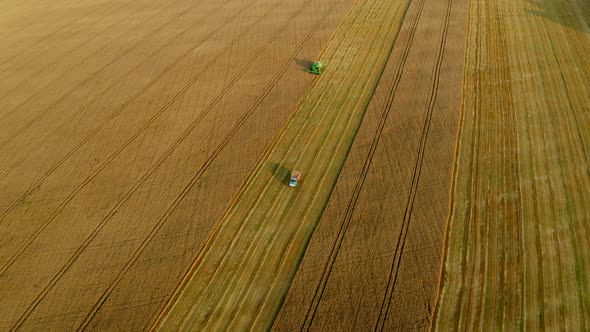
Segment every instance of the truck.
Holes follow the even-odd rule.
[[[301,176],[301,172],[299,171],[293,171],[290,178],[289,182],[289,186],[292,187],[296,187],[298,184],[300,180]]]

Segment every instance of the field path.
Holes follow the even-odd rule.
[[[564,1],[487,1],[471,1],[461,130],[456,159],[452,207],[446,244],[446,255],[434,328],[438,330],[558,330],[581,331],[590,329],[590,115],[590,12],[587,2],[574,0]]]
[[[320,58],[327,68],[307,93],[236,199],[212,235],[156,325],[161,330],[178,329],[206,330],[217,329],[258,329],[270,327],[290,284],[311,235],[323,211],[383,70],[405,14],[409,3],[376,0],[357,2],[340,26]],[[290,172],[295,169],[303,171],[303,180],[297,188],[291,188],[286,185]]]

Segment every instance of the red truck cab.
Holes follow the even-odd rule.
[[[289,186],[292,187],[296,187],[301,177],[301,172],[299,171],[293,171],[290,178],[289,182]]]

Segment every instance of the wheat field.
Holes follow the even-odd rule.
[[[590,328],[590,227],[589,114],[590,97],[590,4],[582,0],[166,0],[0,1],[0,331],[291,330],[341,331],[456,330],[586,330]],[[290,174],[297,169],[304,175],[296,189],[287,185]],[[326,66],[319,77],[306,72],[317,59]]]

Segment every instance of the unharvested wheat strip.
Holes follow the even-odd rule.
[[[41,11],[40,17],[36,17],[28,24],[24,25],[25,28],[14,33],[9,33],[2,43],[4,47],[2,54],[0,54],[0,68],[4,68],[5,65],[18,58],[20,54],[30,48],[35,47],[46,40],[56,35],[73,27],[80,26],[84,26],[92,28],[92,24],[87,24],[85,20],[97,16],[101,16],[104,11],[108,11],[113,8],[120,7],[125,3],[119,2],[104,1],[103,3],[95,3],[90,5],[77,3],[72,5],[69,10],[57,10],[57,15],[43,24],[38,24],[39,21],[43,21],[47,15]],[[62,18],[58,20],[57,16],[61,16]],[[1,14],[0,19],[5,15]]]
[[[320,76],[314,87],[303,99],[300,107],[286,125],[208,242],[205,248],[155,326],[163,330],[180,328],[202,330],[211,328],[258,329],[270,326],[297,266],[300,257],[330,194],[371,95],[381,73],[400,25],[407,2],[374,1],[358,2],[352,11],[360,9],[357,15],[349,16],[342,24],[350,28],[338,30],[321,59],[328,65],[325,73]],[[284,181],[288,172],[294,169],[303,170],[304,178],[300,186],[294,189],[288,187]],[[219,294],[223,294],[228,287],[244,295],[235,298],[231,294],[220,303]],[[220,319],[223,315],[229,315],[227,320]]]
[[[51,39],[39,46],[28,50],[19,56],[17,61],[1,70],[0,101],[6,96],[16,91],[23,90],[27,91],[31,94],[37,92],[36,87],[65,71],[70,70],[75,71],[75,64],[87,61],[117,39],[117,34],[128,37],[130,31],[148,28],[150,17],[160,15],[164,12],[170,11],[170,7],[179,5],[174,2],[162,3],[160,8],[155,8],[152,2],[143,3],[138,2],[124,8],[113,8],[111,13],[106,14],[93,24],[95,28],[90,31],[81,29],[77,31],[68,32]],[[135,24],[135,17],[141,17],[146,19]]]
[[[590,37],[587,33],[588,14],[583,4],[571,1],[564,2],[492,1],[472,1],[470,32],[465,85],[488,87],[480,91],[465,88],[463,130],[459,142],[455,176],[453,208],[449,223],[444,279],[434,329],[476,329],[488,327],[499,329],[544,329],[585,330],[590,327],[589,270],[588,261],[590,254],[588,236],[590,206],[588,160],[590,144],[587,107],[590,103],[588,88],[590,61],[583,51],[590,49]],[[487,256],[482,257],[486,264],[505,276],[513,275],[518,282],[499,283],[495,274],[476,275],[475,262],[462,259],[482,245],[461,233],[470,226],[476,233],[497,228],[499,223],[515,224],[514,230],[497,239],[498,246],[486,246]],[[478,155],[471,137],[475,127],[491,148],[483,155]],[[503,214],[495,205],[500,197],[514,208],[511,213]],[[516,305],[513,310],[488,301],[492,295]],[[507,186],[500,181],[485,182],[499,175],[516,183]],[[504,264],[494,258],[516,256],[509,264]],[[476,122],[486,113],[489,119],[476,128]],[[499,54],[481,51],[489,47],[501,49]],[[491,73],[488,79],[479,75],[479,71]],[[465,182],[472,177],[479,186]],[[484,307],[483,313],[473,302]],[[473,164],[478,165],[478,170],[470,169]]]
[[[66,1],[46,1],[42,2],[34,1],[13,1],[19,4],[4,2],[0,5],[0,31],[0,40],[5,41],[12,41],[17,40],[24,35],[28,37],[37,37],[44,36],[49,33],[54,31],[50,28],[55,25],[58,26],[80,17],[71,15],[73,10],[75,14],[82,8],[89,6],[96,12],[96,3],[107,4],[111,1],[99,1],[92,3],[84,3],[74,0],[68,0]],[[70,10],[64,10],[65,7]]]

